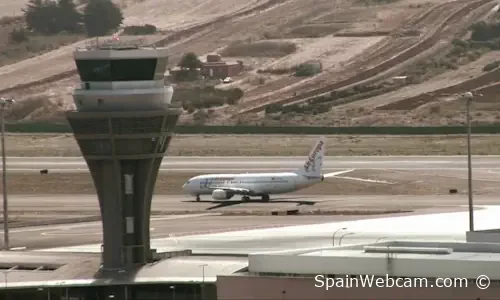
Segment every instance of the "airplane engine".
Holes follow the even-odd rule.
[[[229,199],[234,196],[234,193],[232,192],[220,189],[215,189],[212,193],[212,195],[213,199],[220,200],[225,200]]]

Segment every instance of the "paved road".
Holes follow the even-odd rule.
[[[189,215],[182,215],[155,217],[151,218],[151,238],[155,239],[162,238],[175,238],[200,234],[205,234],[241,230],[259,229],[266,228],[331,222],[333,220],[345,221],[359,219],[362,217],[356,216],[340,216],[336,217],[326,216],[297,217],[287,218],[278,218],[270,216],[217,216],[217,214],[191,214]],[[9,234],[11,247],[25,247],[28,249],[39,249],[64,246],[65,247],[86,244],[101,243],[102,235],[102,228],[100,222],[85,222],[73,224],[29,227],[12,229]],[[3,232],[0,235],[3,240]]]
[[[293,209],[310,210],[365,210],[370,209],[375,210],[413,209],[453,207],[467,204],[467,195],[421,195],[417,196],[409,195],[292,195],[274,195],[269,203],[257,201],[242,202],[238,200],[224,201],[211,200],[209,195],[198,202],[191,197],[184,195],[154,195],[152,203],[152,210],[154,214],[225,212],[229,213],[258,212]],[[48,215],[53,218],[64,217],[77,212],[79,216],[98,215],[99,209],[97,197],[92,195],[50,196],[42,196],[30,195],[26,196],[12,195],[9,198],[9,210],[11,219],[19,215],[20,219],[26,215],[36,215],[41,217]],[[476,195],[474,199],[475,204],[488,205],[500,204],[497,196]]]
[[[391,216],[362,219],[331,219],[326,222],[315,221],[317,224],[264,229],[227,232],[208,235],[194,235],[153,239],[152,246],[160,252],[176,249],[191,249],[196,253],[238,253],[245,254],[262,251],[325,247],[331,247],[333,243],[337,244],[367,243],[388,240],[412,240],[465,241],[465,233],[468,229],[468,212],[464,210],[459,212],[441,212],[430,214],[421,214],[405,215],[397,217]],[[483,209],[475,211],[475,229],[480,230],[497,228],[500,206],[490,206]],[[100,252],[100,244],[93,244],[73,247],[65,247],[57,249],[49,249],[46,251],[79,252]],[[271,218],[267,220],[261,219],[257,222],[267,223]],[[197,220],[193,218],[187,221],[192,222]],[[282,218],[286,220],[293,220],[286,217]],[[293,217],[299,219],[304,217]]]
[[[288,157],[278,156],[274,157],[165,157],[160,170],[165,171],[191,172],[204,171],[278,170],[292,170],[299,166],[305,161],[305,157],[298,157],[294,156]],[[421,170],[461,170],[467,168],[466,156],[345,156],[341,157],[327,156],[324,161],[324,171],[350,168],[361,169],[388,169]],[[69,172],[87,172],[87,166],[82,157],[8,157],[7,162],[7,168],[11,171],[38,171],[42,169],[48,169],[52,171]],[[474,169],[500,171],[500,156],[474,156],[472,160]]]
[[[394,209],[417,209],[418,213],[442,212],[464,210],[458,206],[467,204],[467,197],[463,195],[421,196],[304,196],[282,197],[270,203],[238,203],[210,201],[198,203],[194,202],[185,202],[184,196],[156,196],[153,201],[153,211],[175,212],[184,214],[173,215],[152,216],[152,238],[164,238],[172,236],[178,236],[280,226],[321,223],[383,217],[388,216],[334,216],[330,215],[302,216],[269,216],[219,215],[224,212],[239,212],[252,210],[263,211],[282,210],[295,208],[310,210],[368,210],[389,208]],[[96,243],[101,243],[101,222],[83,222],[74,224],[42,226],[19,228],[11,228],[10,237],[12,247],[25,247],[29,249],[57,247]],[[14,196],[10,197],[11,216],[16,215],[15,211],[20,211],[24,214],[38,212],[38,216],[42,217],[48,214],[55,218],[77,211],[82,215],[98,214],[99,210],[95,196],[76,195],[71,197],[49,196],[40,197],[32,196],[26,197]],[[475,200],[476,204],[494,204],[498,202],[497,197],[477,196]],[[304,236],[301,241],[304,247],[316,242],[318,237],[310,239]],[[0,244],[4,233],[0,229]],[[187,211],[197,212],[186,216]],[[298,242],[289,238],[288,243]],[[324,240],[326,236],[321,235],[319,239]],[[229,203],[233,205],[221,205]]]

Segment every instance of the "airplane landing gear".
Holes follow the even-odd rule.
[[[270,196],[266,194],[267,195],[262,195],[262,201],[270,201]]]
[[[242,199],[242,201],[249,201],[250,199],[250,197],[248,196],[243,196]]]
[[[200,196],[198,195],[196,195],[196,201],[200,201]]]

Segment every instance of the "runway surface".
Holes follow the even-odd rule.
[[[160,170],[180,172],[233,171],[251,170],[255,171],[278,170],[292,170],[302,165],[306,158],[301,156],[283,157],[284,156],[268,157],[171,157],[166,156],[163,161]],[[340,156],[325,156],[323,166],[323,170],[351,169],[349,168],[362,169],[387,170],[393,169],[404,170],[462,170],[467,168],[467,161],[465,156]],[[88,172],[87,165],[82,157],[7,157],[7,170],[12,171],[38,171],[42,169],[48,169],[52,171],[69,172]],[[500,172],[500,156],[472,156],[473,169],[496,171]]]
[[[415,210],[415,213],[424,214],[440,212],[444,215],[451,211],[464,210],[460,206],[467,204],[467,197],[463,195],[421,196],[297,196],[281,197],[269,203],[229,201],[212,201],[200,202],[190,201],[187,196],[154,196],[152,210],[156,215],[152,215],[151,228],[152,238],[161,238],[229,231],[239,231],[241,235],[246,236],[240,231],[255,228],[325,223],[364,219],[382,218],[387,219],[388,215],[314,215],[282,216],[260,215],[254,216],[238,215],[238,213],[252,211],[267,211],[293,209],[313,211],[317,210],[358,211],[381,210],[387,208],[407,210]],[[98,243],[101,241],[101,222],[97,221],[57,225],[11,228],[10,233],[11,247],[24,247],[28,249],[35,249]],[[73,215],[78,217],[100,215],[96,196],[76,195],[71,197],[57,196],[11,196],[10,201],[10,218],[14,218],[18,211],[20,216],[32,215],[38,218],[48,218],[52,220]],[[498,204],[498,197],[475,196],[476,205]],[[307,236],[302,236],[297,240],[293,239],[288,242],[304,243],[301,246],[310,246],[311,239]],[[262,236],[265,245],[272,243],[267,236]],[[312,244],[317,243],[317,237],[313,237]],[[207,235],[207,242],[212,243],[212,239]],[[440,231],[440,226],[433,228],[436,232]],[[179,215],[165,215],[172,212]],[[375,229],[368,225],[367,230]],[[392,214],[397,217],[404,214]],[[375,233],[378,239],[381,233]],[[328,237],[322,235],[320,240]],[[0,241],[3,234],[0,230]],[[227,244],[231,250],[233,245]],[[463,220],[465,225],[468,219]],[[392,229],[386,232],[393,233]],[[199,247],[205,247],[203,243]]]
[[[154,195],[152,202],[152,213],[157,214],[181,213],[234,212],[269,211],[291,209],[295,208],[302,209],[341,210],[357,209],[362,210],[377,208],[379,210],[387,209],[442,208],[456,207],[467,204],[467,195],[376,195],[372,196],[366,195],[274,195],[270,202],[252,201],[244,202],[236,200],[212,200],[208,195],[199,202],[195,201],[192,196],[182,195]],[[75,195],[65,196],[45,195],[41,196],[33,195],[22,196],[13,194],[9,198],[9,211],[12,217],[19,213],[25,214],[36,213],[40,216],[47,214],[56,217],[76,213],[80,215],[99,214],[97,195]],[[496,196],[475,195],[474,203],[478,205],[493,205],[500,204],[500,199]]]
[[[229,254],[245,254],[263,251],[271,251],[287,249],[299,249],[325,247],[339,244],[342,238],[342,245],[357,243],[368,243],[383,240],[416,240],[465,241],[465,234],[468,229],[468,211],[458,212],[378,218],[359,220],[344,220],[319,224],[239,231],[191,236],[163,238],[152,240],[152,246],[160,252],[176,249],[192,249],[194,253]],[[500,206],[490,206],[476,212],[475,230],[480,230],[498,228],[500,224],[498,217],[500,210]],[[100,253],[100,244],[46,249],[41,251],[80,252]]]

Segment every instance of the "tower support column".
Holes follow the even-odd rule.
[[[118,269],[139,264],[143,264],[152,261],[152,256],[150,246],[150,223],[151,201],[157,176],[163,157],[171,139],[172,132],[176,124],[180,113],[178,109],[131,112],[68,112],[67,117],[79,146],[90,170],[99,201],[103,230],[103,250],[102,261],[104,269]]]

